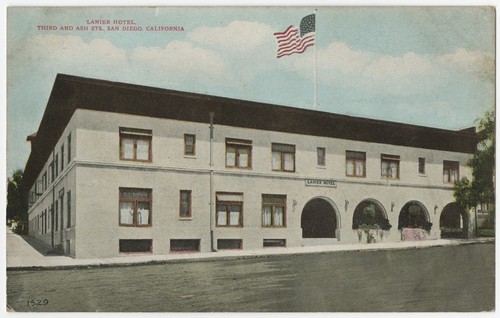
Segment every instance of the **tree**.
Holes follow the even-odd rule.
[[[15,221],[18,223],[17,230],[24,233],[27,229],[27,209],[28,211],[27,203],[27,199],[22,191],[21,187],[23,175],[23,171],[20,169],[14,171],[11,177],[8,178],[7,183],[7,207],[6,212],[8,221]]]
[[[477,204],[486,203],[494,204],[495,200],[495,181],[494,177],[495,171],[495,113],[493,109],[484,114],[483,118],[479,119],[479,133],[478,131],[479,141],[478,146],[472,158],[468,161],[467,165],[472,169],[472,181],[465,177],[460,179],[454,186],[454,196],[457,202],[466,209],[475,208],[479,205]]]

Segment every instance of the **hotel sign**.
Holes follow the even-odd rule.
[[[306,179],[305,181],[305,185],[308,186],[327,187],[331,187],[336,188],[337,186],[336,181],[332,180],[318,179]]]

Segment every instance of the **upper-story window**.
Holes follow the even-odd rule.
[[[197,155],[196,154],[196,135],[192,134],[185,134],[184,137],[184,155],[191,156]]]
[[[61,145],[61,167],[60,165],[61,173],[64,169],[64,145],[65,144]]]
[[[48,184],[50,184],[55,180],[54,163],[53,161],[52,161],[49,166],[49,170],[50,172],[48,176]]]
[[[317,147],[317,165],[320,166],[325,166],[326,162],[326,149],[323,147]]]
[[[70,163],[71,159],[71,133],[69,133],[67,138],[68,148],[68,160],[67,158],[68,165]]]
[[[457,161],[445,161],[447,160],[443,161],[443,182],[446,183],[453,183],[459,180],[459,162]]]
[[[346,151],[346,176],[357,177],[366,177],[366,152],[350,151]]]
[[[151,226],[151,216],[152,194],[152,189],[120,188],[119,208],[120,209],[119,224],[122,226]]]
[[[383,154],[381,156],[381,176],[382,178],[393,179],[399,179],[399,172],[400,156]]]
[[[57,179],[59,172],[59,157],[57,153],[55,156],[54,164],[55,166],[54,165],[55,172],[55,176]]]
[[[152,141],[152,131],[148,130],[129,128],[120,128],[120,159],[123,160],[144,161],[148,162],[152,161],[152,151],[151,147]]]
[[[226,167],[247,168],[251,168],[252,164],[251,162],[252,156],[251,157],[252,149],[252,140],[244,140],[238,139],[226,138]]]
[[[41,192],[45,192],[45,189],[46,191],[48,187],[47,178],[47,172],[44,172],[43,176],[42,177],[43,191]]]
[[[418,159],[418,173],[421,175],[425,175],[425,166],[426,162],[425,159],[426,158],[420,157]]]
[[[280,171],[295,172],[295,145],[284,144],[272,143],[272,171]]]

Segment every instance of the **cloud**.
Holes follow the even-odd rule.
[[[255,50],[274,39],[270,36],[273,32],[270,26],[262,23],[236,20],[224,27],[209,27],[205,26],[197,28],[188,34],[188,38],[196,43],[211,47],[216,46],[242,52],[246,52]]]
[[[493,82],[495,78],[495,58],[493,54],[476,51],[468,51],[463,48],[459,48],[452,53],[439,56],[436,61],[450,68],[455,71],[468,73],[483,80]]]
[[[133,50],[130,56],[131,63],[138,63],[140,68],[144,67],[155,74],[162,73],[165,78],[176,78],[180,80],[186,80],[191,79],[195,81],[201,80],[205,82],[216,81],[218,82],[224,78],[227,71],[226,64],[220,54],[212,50],[193,46],[191,43],[176,40],[168,43],[164,48],[156,47],[138,47]]]
[[[366,66],[365,76],[377,81],[390,80],[398,80],[406,78],[415,78],[428,76],[432,75],[433,66],[431,61],[417,54],[409,52],[401,57],[396,57],[385,55],[374,58],[374,62],[371,64]]]
[[[382,96],[411,96],[424,93],[429,94],[436,92],[441,88],[460,78],[464,78],[463,73],[467,73],[469,80],[479,79],[491,81],[494,77],[494,59],[493,55],[481,52],[471,52],[464,49],[458,49],[453,53],[437,56],[421,55],[413,52],[409,52],[401,56],[384,55],[355,50],[345,43],[335,42],[324,48],[317,48],[317,76],[320,83],[330,86],[347,88],[356,90],[362,94]],[[280,63],[282,67],[292,69],[306,78],[312,78],[313,56],[312,52],[306,52],[305,56],[300,56],[294,59],[292,63]]]
[[[17,49],[11,54],[23,54],[25,61],[43,64],[55,64],[59,65],[63,64],[84,65],[88,67],[99,69],[106,65],[125,65],[127,61],[126,51],[113,45],[110,41],[103,39],[95,39],[87,43],[83,41],[81,37],[70,35],[66,36],[60,35],[48,34],[46,35],[38,35],[30,37],[22,47]]]

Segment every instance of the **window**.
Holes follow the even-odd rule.
[[[325,166],[326,160],[326,149],[322,147],[318,147],[317,150],[317,165],[320,166]]]
[[[286,247],[286,239],[263,239],[263,247]]]
[[[55,168],[55,176],[57,179],[59,172],[59,157],[57,153],[55,156],[54,164],[55,164],[54,170]]]
[[[198,252],[200,249],[200,240],[198,239],[171,239],[170,242],[170,251],[173,252]]]
[[[286,227],[285,219],[286,221],[286,195],[272,195],[262,194],[262,227]]]
[[[71,133],[70,133],[67,138],[68,146],[68,160],[67,158],[68,165],[70,163],[71,159]]]
[[[123,226],[151,226],[151,205],[152,189],[142,189],[120,188],[120,203],[119,201],[120,209],[119,225]]]
[[[151,162],[151,151],[152,131],[150,130],[135,129],[129,128],[120,128],[120,160],[144,161]]]
[[[68,191],[67,194],[67,228],[69,228],[72,226],[71,209],[71,191]],[[61,216],[63,213],[63,196],[61,196]]]
[[[179,216],[182,218],[189,218],[192,216],[191,205],[191,191],[189,190],[181,190],[180,193],[180,205]]]
[[[220,250],[235,250],[242,249],[242,240],[240,239],[218,239],[217,242],[217,249]]]
[[[252,141],[246,140],[232,139],[226,138],[226,167],[251,168],[251,159],[252,145]]]
[[[120,239],[119,242],[119,252],[122,253],[133,253],[148,252],[152,252],[152,240],[150,239]]]
[[[346,176],[357,177],[366,177],[366,153],[364,152],[350,151],[346,151]]]
[[[443,182],[446,183],[453,183],[459,180],[459,162],[457,161],[445,161],[447,160],[443,161]]]
[[[419,157],[418,160],[418,173],[421,175],[425,175],[425,158],[421,157]]]
[[[47,172],[44,172],[43,176],[42,176],[43,192],[46,192],[44,191],[48,188],[47,179]]]
[[[64,145],[65,144],[61,145],[61,173],[64,169]]]
[[[58,231],[59,227],[59,201],[56,200],[55,203],[55,225],[54,227],[55,231]]]
[[[189,134],[185,134],[184,137],[184,155],[193,156],[196,154],[196,150],[195,146],[196,142],[196,135]]]
[[[44,233],[47,233],[47,209],[45,209],[44,214]]]
[[[48,184],[51,184],[55,179],[54,166],[54,162],[51,162],[49,166],[49,174],[48,179],[49,177]]]
[[[216,221],[217,226],[226,227],[226,226],[233,227],[239,227],[243,226],[243,219],[242,215],[243,211],[243,194],[239,193],[216,193],[217,200]]]
[[[280,144],[274,143],[272,145],[272,171],[280,171],[295,172],[295,145]]]
[[[51,218],[53,211],[53,205],[52,203],[48,211],[47,218],[47,231],[51,232],[50,231],[51,227],[51,223],[52,219]]]
[[[393,179],[399,179],[399,166],[400,156],[382,154],[381,157],[381,176],[382,178]]]

